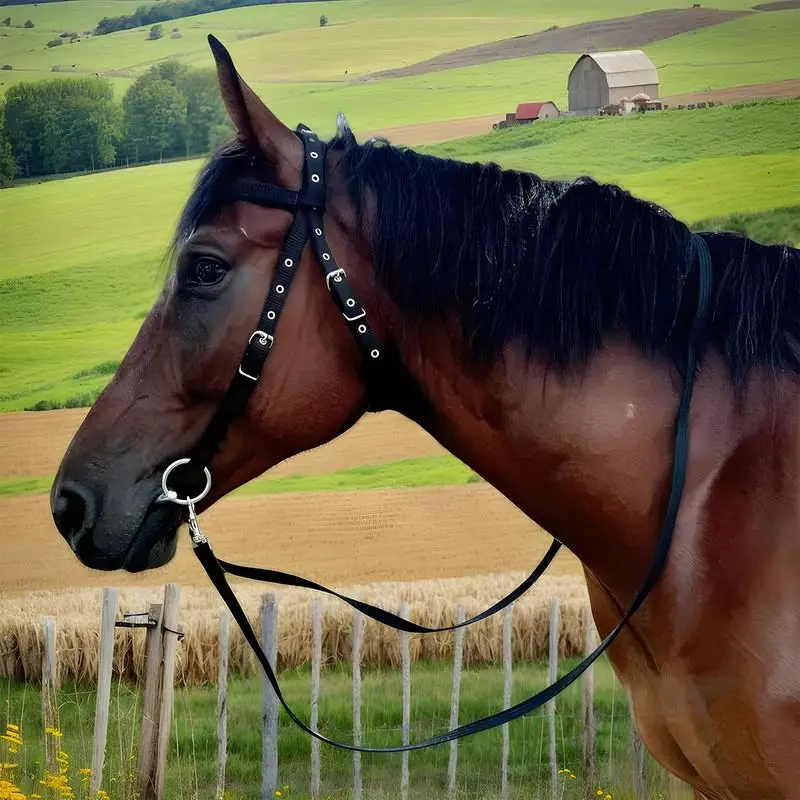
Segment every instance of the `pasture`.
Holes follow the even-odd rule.
[[[558,760],[580,780],[559,776],[562,800],[582,800],[602,787],[617,800],[633,799],[630,754],[630,723],[625,699],[605,661],[596,669],[597,777],[587,786],[582,777],[580,743],[581,721],[580,687],[571,687],[563,694],[559,709]],[[213,800],[216,781],[216,696],[214,686],[192,687],[176,687],[173,741],[167,770],[167,796]],[[259,678],[230,678],[229,747],[225,800],[243,800],[258,797],[261,785],[261,719],[263,690]],[[141,697],[134,689],[115,680],[112,690],[107,760],[108,786],[112,800],[131,798],[132,771],[141,714]],[[547,783],[548,767],[547,721],[540,712],[518,721],[509,729],[509,798],[516,800],[537,795]],[[401,685],[397,669],[364,669],[362,681],[364,741],[381,746],[399,741],[402,719],[400,701]],[[40,717],[41,691],[0,679],[0,695],[9,720],[17,720],[26,734],[26,744],[16,757],[20,788],[35,792],[36,782],[28,776],[40,774],[43,746]],[[498,798],[502,743],[499,729],[464,740],[459,746],[458,800]],[[430,662],[415,664],[413,674],[411,739],[418,740],[448,726],[450,676],[447,666]],[[63,687],[59,746],[69,755],[71,786],[83,786],[78,770],[91,765],[91,724],[94,694],[88,687],[67,682]],[[310,741],[282,715],[278,732],[279,796],[290,799],[309,798]],[[320,722],[329,735],[346,739],[351,734],[350,669],[333,666],[324,669],[319,707]],[[409,754],[409,798],[416,800],[447,796],[447,746]],[[469,668],[463,674],[461,714],[465,720],[479,717],[498,707],[502,696],[502,673],[496,666]],[[365,797],[384,799],[399,797],[401,766],[400,755],[365,755],[361,756]],[[320,754],[322,798],[352,799],[352,756],[323,746]],[[528,663],[515,668],[512,698],[515,703],[547,683],[546,665]],[[309,668],[286,671],[280,679],[289,704],[308,713]],[[653,768],[648,785],[652,797],[667,796],[668,780]],[[564,671],[576,662],[571,660],[563,664]]]
[[[5,324],[0,336],[0,410],[17,411],[43,404],[83,405],[108,381],[103,365],[120,359],[158,292],[168,266],[165,260],[169,237],[201,163],[196,160],[128,169],[21,187],[0,193],[0,216],[9,222],[10,240],[0,254],[0,312]],[[631,118],[560,119],[541,126],[510,129],[423,150],[467,160],[494,160],[505,166],[532,170],[546,177],[569,178],[584,174],[619,183],[691,223],[707,217],[766,211],[800,205],[800,164],[795,121],[800,109],[800,100],[774,100],[759,104],[660,113]],[[45,345],[57,330],[63,346],[57,350]],[[627,142],[624,148],[615,145],[622,137]]]
[[[0,61],[15,68],[0,74],[0,96],[14,81],[53,77],[52,66],[111,77],[118,97],[149,66],[172,55],[195,66],[212,66],[205,35],[212,31],[230,48],[244,77],[289,125],[302,120],[329,136],[338,110],[345,112],[358,137],[395,127],[423,142],[450,123],[485,127],[486,133],[419,149],[463,160],[491,161],[562,180],[590,174],[652,200],[693,226],[746,230],[764,241],[800,241],[800,153],[797,136],[800,98],[617,118],[566,119],[490,133],[490,123],[523,100],[550,99],[566,108],[566,77],[583,42],[575,32],[576,52],[554,51],[430,71],[421,62],[479,45],[534,33],[665,9],[665,0],[582,0],[567,4],[555,1],[346,0],[254,6],[164,22],[165,38],[148,42],[146,27],[48,48],[46,42],[63,31],[88,32],[101,17],[132,12],[140,0],[74,0],[4,9],[13,26],[0,29]],[[63,742],[75,769],[89,764],[97,587],[121,586],[129,607],[151,600],[153,575],[101,574],[82,568],[53,528],[47,498],[53,474],[88,405],[110,378],[162,285],[170,234],[202,162],[190,160],[53,180],[0,192],[3,244],[0,254],[0,412],[0,443],[0,517],[4,524],[0,579],[2,722],[21,722],[28,736],[15,778],[30,793],[42,748],[40,695],[27,679],[42,667],[33,632],[45,613],[59,616],[59,635],[69,642],[62,712]],[[218,503],[202,518],[220,557],[293,571],[338,587],[350,586],[387,608],[405,600],[430,623],[452,613],[454,598],[467,598],[472,612],[491,603],[543,555],[551,539],[522,513],[419,429],[393,413],[366,420],[325,448],[290,459]],[[659,69],[662,97],[800,79],[800,10],[752,11],[750,0],[720,0],[714,7],[747,14],[655,40],[645,48]],[[168,779],[171,796],[210,797],[214,781],[215,715],[211,668],[217,598],[209,589],[191,588]],[[229,799],[255,796],[260,782],[260,680],[239,636],[233,658],[240,671],[231,688]],[[538,589],[518,605],[529,649],[517,642],[514,701],[544,685],[542,618],[548,597],[585,602],[581,563],[563,551]],[[602,659],[596,676],[600,783],[615,788],[614,799],[630,795],[629,721],[624,695]],[[115,674],[109,754],[112,798],[128,798],[141,700],[133,650],[143,643],[132,635]],[[372,660],[365,672],[364,739],[384,744],[401,726],[394,634],[370,627]],[[345,607],[326,602],[326,656],[319,716],[329,735],[350,733],[349,676],[335,648],[348,638]],[[467,632],[468,662],[461,717],[474,718],[495,710],[502,692],[493,624]],[[415,658],[412,739],[446,728],[449,672],[437,659],[435,642]],[[540,712],[516,722],[511,731],[511,797],[533,796],[547,770],[545,716]],[[308,609],[301,601],[282,621],[283,686],[293,707],[306,711],[308,700]],[[495,798],[500,731],[463,742],[461,798]],[[306,796],[309,740],[281,718],[282,797]],[[411,798],[429,797],[445,790],[447,749],[411,755]],[[579,688],[571,687],[559,701],[560,759],[571,770],[579,764]],[[364,758],[367,796],[379,797],[399,780],[400,758],[375,756]],[[324,784],[334,797],[348,797],[350,756],[322,747]],[[183,536],[167,579],[191,587],[209,585]],[[572,657],[579,651],[577,615],[568,616],[564,636]],[[237,588],[252,615],[260,593],[239,580]],[[380,78],[379,71],[411,67],[413,75]],[[565,778],[564,800],[580,796]],[[657,798],[666,785],[655,780],[648,796]],[[635,37],[645,23],[628,20]],[[34,29],[16,27],[30,17]]]

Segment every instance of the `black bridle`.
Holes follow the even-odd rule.
[[[683,492],[687,470],[689,435],[689,408],[712,283],[710,254],[702,237],[692,234],[693,249],[699,263],[697,308],[687,348],[683,387],[676,415],[671,487],[665,516],[650,570],[621,620],[589,656],[548,687],[514,706],[417,743],[392,747],[365,747],[334,741],[305,725],[285,702],[273,669],[226,578],[226,573],[255,580],[316,590],[335,596],[379,622],[412,634],[452,631],[484,619],[500,611],[530,588],[550,564],[562,545],[555,540],[536,569],[511,593],[478,615],[452,626],[428,629],[385,610],[334,591],[315,582],[279,571],[238,565],[217,559],[199,526],[193,505],[206,496],[212,483],[208,466],[232,421],[243,413],[274,343],[279,318],[306,243],[310,239],[330,292],[361,350],[365,384],[369,393],[380,378],[383,347],[367,323],[366,312],[349,285],[344,269],[338,266],[325,238],[322,218],[326,196],[324,171],[326,147],[310,129],[300,124],[296,130],[305,153],[302,190],[296,192],[279,186],[252,181],[237,182],[224,193],[224,202],[245,201],[293,212],[294,217],[256,330],[251,335],[237,371],[217,410],[189,457],[174,462],[163,472],[161,502],[170,501],[188,507],[189,529],[195,554],[251,646],[286,713],[303,730],[323,742],[348,750],[362,752],[398,752],[416,750],[457,739],[510,722],[547,703],[577,679],[611,644],[657,583],[667,560]],[[202,467],[207,485],[198,496],[182,498],[177,491],[169,489],[168,478],[175,469],[191,463]]]

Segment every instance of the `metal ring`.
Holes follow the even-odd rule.
[[[180,499],[175,491],[168,489],[167,480],[171,472],[177,467],[191,462],[191,458],[183,458],[175,461],[166,468],[162,477],[162,489],[163,493],[160,499],[169,500],[179,505],[186,506],[192,505],[197,503],[205,497],[211,489],[212,481],[210,473],[207,467],[203,467],[206,478],[206,485],[203,491],[197,496],[192,498]]]
[[[312,182],[317,183],[318,183],[320,179],[319,175],[315,174],[312,174],[311,177]]]

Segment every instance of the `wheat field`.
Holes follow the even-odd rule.
[[[43,616],[56,617],[59,679],[92,684],[97,676],[102,589],[73,590],[31,592],[23,596],[0,598],[0,678],[40,681],[43,650]],[[411,582],[394,582],[348,587],[343,592],[395,612],[407,602],[411,619],[433,628],[454,623],[457,604],[463,604],[467,616],[475,615],[502,597],[525,577],[525,573],[513,573]],[[550,598],[559,598],[561,617],[559,656],[574,657],[582,651],[586,624],[591,624],[585,583],[580,577],[545,577],[514,605],[512,624],[512,651],[514,660],[534,660],[547,656]],[[180,617],[184,638],[179,642],[176,679],[183,686],[216,681],[219,619],[225,608],[214,589],[182,588]],[[278,670],[300,667],[311,661],[311,592],[294,589],[271,589],[237,582],[233,587],[255,630],[264,593],[272,590],[278,605]],[[322,596],[323,666],[351,663],[353,610],[338,599]],[[464,629],[464,666],[496,663],[502,659],[502,613]],[[362,638],[362,665],[399,667],[400,663],[400,635],[394,630],[366,618]],[[132,682],[144,679],[145,629],[116,628],[114,662],[115,675]],[[411,660],[452,659],[452,633],[410,635]],[[235,622],[230,627],[230,671],[249,677],[260,669]],[[163,589],[120,589],[118,614],[146,612],[150,603],[162,601]]]

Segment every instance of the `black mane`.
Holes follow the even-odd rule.
[[[478,360],[494,359],[509,340],[521,339],[532,353],[563,370],[581,364],[597,350],[608,333],[624,333],[649,356],[665,356],[680,366],[685,358],[688,333],[697,303],[697,274],[691,230],[658,206],[636,198],[620,188],[581,177],[574,182],[552,181],[492,164],[465,163],[422,154],[377,140],[358,145],[346,130],[328,145],[342,152],[350,193],[373,255],[376,278],[403,312],[420,317],[456,315],[471,353]],[[735,234],[701,233],[712,255],[714,281],[709,342],[726,359],[734,383],[738,383],[754,368],[800,375],[800,250],[785,246],[763,245]],[[210,162],[183,214],[178,235],[186,235],[213,204],[214,189],[246,171],[253,157],[236,147],[218,154]],[[367,195],[374,201],[373,213],[367,214]]]

